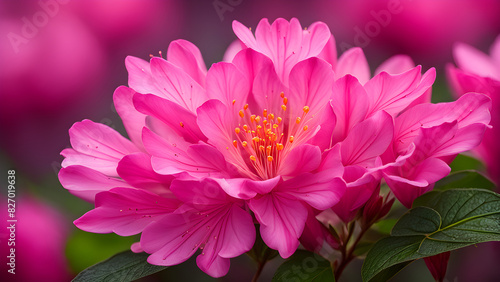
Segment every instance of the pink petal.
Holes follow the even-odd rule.
[[[269,193],[277,186],[281,179],[280,175],[270,179],[264,180],[254,180],[246,178],[235,178],[219,179],[215,179],[226,193],[232,197],[247,200],[253,198],[258,194],[265,194]]]
[[[73,194],[89,202],[94,202],[95,196],[98,192],[107,191],[116,187],[132,187],[123,180],[105,175],[98,171],[83,166],[73,165],[61,169],[58,174],[59,180],[64,188],[68,190]]]
[[[151,164],[151,156],[144,153],[135,153],[126,156],[118,163],[117,171],[121,178],[134,187],[139,188],[146,189],[157,194],[169,193],[169,186],[174,177],[167,175],[161,175],[155,172]]]
[[[320,210],[324,210],[331,207],[337,203],[344,193],[346,188],[345,183],[341,178],[335,177],[328,171],[322,171],[324,172],[312,173],[305,173],[299,176],[283,182],[274,191],[287,195],[287,197],[292,196],[307,203],[314,208]]]
[[[332,65],[332,69],[336,70],[337,60],[337,52],[335,39],[333,35],[331,35],[327,43],[323,49],[318,55],[317,57],[322,59],[326,61],[330,64]]]
[[[141,137],[142,133],[142,129],[145,125],[146,116],[136,110],[133,104],[133,97],[136,92],[132,89],[124,86],[119,86],[115,91],[113,95],[113,99],[116,110],[120,117],[131,140],[141,149],[143,149]]]
[[[404,150],[408,145],[419,133],[418,128],[427,128],[439,125],[446,122],[451,122],[456,120],[459,128],[475,123],[489,124],[490,118],[490,114],[488,110],[490,108],[491,102],[487,96],[480,94],[471,93],[461,96],[456,102],[433,104],[421,104],[407,110],[396,119],[395,126],[395,141],[397,152]]]
[[[116,170],[116,166],[119,160],[124,156],[131,153],[140,151],[133,143],[108,126],[87,120],[81,122],[77,122],[70,128],[69,132],[71,144],[74,150],[66,150],[61,153],[66,157],[62,164],[63,167],[74,165],[80,165],[97,169],[105,174],[112,176],[117,176]]]
[[[318,116],[321,112],[332,96],[332,87],[334,82],[333,77],[333,72],[330,65],[322,60],[313,57],[298,63],[294,66],[290,73],[290,92],[288,96],[290,107],[289,115],[294,119],[303,115],[303,107],[308,105],[309,109],[308,117],[315,116],[308,123],[310,127],[314,128],[319,122]]]
[[[330,174],[334,177],[342,177],[344,173],[344,167],[342,163],[340,143],[338,143],[332,148],[324,152],[322,161],[318,169],[318,171],[329,171]]]
[[[207,94],[210,99],[217,99],[227,106],[232,105],[233,111],[237,112],[242,109],[247,102],[247,97],[250,90],[250,86],[242,73],[233,64],[225,62],[220,62],[213,65],[208,72],[206,84]]]
[[[131,56],[127,56],[125,62],[126,67],[129,75],[128,81],[128,85],[134,90],[140,93],[146,94],[148,93],[157,94],[161,93],[157,86],[155,81],[152,76],[151,72],[150,63],[142,59]]]
[[[416,149],[413,155],[407,162],[411,160],[422,160],[431,157],[440,157],[449,156],[470,150],[480,144],[483,135],[486,128],[485,124],[472,124],[462,128],[458,129],[456,122],[451,123],[445,123],[439,126],[421,129],[421,133],[415,140]]]
[[[322,152],[332,147],[334,138],[333,133],[336,126],[337,119],[330,102],[323,108],[322,113],[319,114],[320,118],[319,122],[320,128],[314,136],[307,143],[313,144],[319,147]]]
[[[362,49],[358,47],[355,47],[350,49],[345,52],[339,57],[335,71],[335,78],[338,79],[348,74],[349,74],[357,78],[359,82],[363,85],[371,78],[370,71],[368,63]]]
[[[158,57],[153,57],[151,60],[151,70],[153,77],[161,91],[161,95],[165,98],[179,105],[189,111],[194,113],[201,104],[207,100],[207,97],[203,88],[191,77],[181,69],[170,62]]]
[[[353,219],[357,212],[370,198],[376,188],[378,187],[379,183],[372,175],[371,180],[364,184],[355,186],[351,186],[347,187],[345,193],[340,200],[332,209],[344,222],[349,222]],[[347,169],[346,173],[349,173],[349,169]]]
[[[196,81],[199,85],[204,86],[207,69],[204,61],[200,51],[194,44],[190,42],[185,40],[180,39],[171,42],[168,48],[167,55],[167,60],[175,65],[180,68]]]
[[[270,248],[278,250],[282,258],[287,258],[293,254],[299,245],[299,238],[304,228],[308,211],[300,201],[283,197],[278,194],[272,193],[263,196],[259,198],[255,198],[249,201],[249,205],[261,225],[260,232],[263,240]]]
[[[177,198],[188,205],[200,210],[210,209],[213,205],[223,205],[232,202],[238,201],[226,194],[216,180],[209,178],[201,180],[174,180],[171,186],[171,190]]]
[[[230,258],[238,256],[250,250],[255,242],[256,232],[252,217],[248,212],[237,206],[233,205],[232,209],[229,213],[226,224],[224,228],[224,241],[221,249],[219,252],[219,256],[227,258]]]
[[[435,79],[436,73],[433,67],[422,76],[421,73],[421,67],[418,66],[404,73],[397,75],[390,75],[384,72],[381,73],[366,83],[365,88],[370,99],[370,109],[368,115],[370,115],[379,110],[384,110],[393,116],[395,116],[411,104],[416,99],[423,95],[432,85]]]
[[[144,144],[149,153],[152,155],[151,164],[154,171],[160,174],[171,175],[186,172],[195,177],[204,177],[208,176],[219,177],[228,177],[226,172],[227,168],[226,163],[222,155],[214,148],[206,144],[189,145],[178,139],[173,138],[174,136],[167,140],[160,137],[149,130],[145,129],[143,135]]]
[[[336,81],[333,87],[333,92],[331,105],[337,118],[336,126],[333,132],[334,137],[332,141],[333,144],[344,140],[355,125],[364,120],[369,106],[367,93],[356,78],[350,75],[346,75]]]
[[[454,46],[453,51],[455,61],[458,67],[466,71],[480,76],[494,78],[492,79],[500,80],[500,71],[491,58],[482,52],[471,46],[463,43],[459,43]]]
[[[262,68],[255,74],[255,78],[253,82],[253,96],[257,105],[257,109],[259,112],[264,109],[266,109],[271,113],[276,113],[281,112],[281,105],[283,104],[283,100],[280,95],[282,93],[288,93],[288,89],[283,85],[277,75],[273,65],[262,62]]]
[[[240,170],[238,171],[248,171],[247,166],[241,155],[239,149],[234,147],[232,141],[236,139],[233,135],[234,133],[234,128],[236,127],[235,120],[232,116],[227,107],[218,100],[209,100],[200,107],[197,112],[198,116],[197,121],[200,128],[208,138],[208,142],[216,147],[223,155],[226,161],[232,164]]]
[[[383,62],[375,71],[375,76],[382,72],[386,72],[393,75],[400,74],[405,72],[415,67],[415,65],[413,61],[409,56],[405,55],[395,55]]]
[[[210,251],[206,251],[200,255],[196,259],[197,264],[200,269],[212,277],[217,278],[224,276],[228,273],[230,266],[230,261],[228,258],[224,258],[215,254],[215,253],[211,255],[206,253]],[[207,246],[208,249],[212,246]]]
[[[307,144],[303,144],[291,150],[283,161],[283,163],[280,167],[277,173],[278,175],[289,176],[295,176],[305,172],[310,172],[316,169],[319,165],[321,161],[321,152],[319,147]]]
[[[273,63],[269,58],[262,54],[252,49],[244,49],[235,56],[232,62],[245,76],[249,84],[252,88],[256,75],[263,69],[268,69],[266,70],[274,69]]]
[[[176,134],[182,137],[187,141],[193,143],[200,141],[198,140],[206,141],[206,138],[200,130],[196,122],[196,117],[195,113],[191,112],[171,101],[149,94],[144,95],[142,94],[134,94],[134,104],[138,111],[142,112],[144,114],[152,116],[158,119],[176,132]]]
[[[356,125],[342,143],[341,148],[342,161],[345,166],[354,164],[368,167],[373,166],[375,158],[384,152],[392,141],[394,128],[392,117],[384,111],[379,111],[371,117]]]
[[[87,232],[100,233],[109,233],[113,232],[121,236],[128,236],[140,233],[147,225],[169,213],[173,212],[179,205],[178,201],[161,197],[155,194],[143,190],[128,188],[115,188],[108,191],[102,192],[96,195],[96,208],[88,212],[74,222],[77,227]]]
[[[239,39],[246,47],[251,48],[255,50],[257,50],[257,44],[255,38],[250,29],[239,22],[235,20],[232,23],[232,27],[234,32]],[[264,19],[260,21],[262,22]]]

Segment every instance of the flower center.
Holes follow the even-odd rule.
[[[266,109],[262,109],[262,115],[251,114],[247,104],[238,112],[239,118],[239,126],[234,128],[237,137],[232,141],[234,148],[240,148],[240,151],[247,160],[247,167],[262,179],[268,179],[276,176],[280,166],[289,151],[295,146],[297,139],[301,137],[308,129],[308,125],[305,124],[306,118],[309,111],[308,105],[303,107],[302,115],[292,119],[288,113],[290,109],[287,109],[288,99],[282,92],[280,96],[283,102],[280,108],[277,112],[270,112]]]

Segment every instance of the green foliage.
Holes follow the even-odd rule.
[[[298,250],[280,266],[273,277],[272,281],[303,282],[328,282],[335,281],[332,268],[329,261],[316,254],[302,250]]]
[[[142,253],[134,253],[130,251],[126,251],[115,255],[108,259],[90,267],[81,272],[73,281],[76,282],[96,282],[105,281],[109,282],[113,281],[122,282],[132,281],[166,269],[166,267],[162,266],[152,265],[147,262],[147,258],[150,254]]]
[[[491,190],[495,189],[495,184],[489,179],[482,174],[476,171],[470,170],[465,170],[452,173],[446,177],[438,181],[435,185],[434,190],[446,190],[456,188],[479,188]]]
[[[422,196],[414,202],[414,207],[399,219],[391,232],[391,236],[378,241],[369,252],[363,265],[362,272],[363,281],[385,281],[394,275],[414,260],[430,256],[487,241],[500,241],[500,195],[487,190],[468,188],[470,189],[452,189],[444,191],[433,191]]]
[[[138,237],[123,237],[112,233],[110,234],[98,234],[85,232],[81,230],[76,229],[68,240],[66,247],[66,254],[71,268],[75,273],[79,273],[84,269],[106,259],[115,254],[130,249],[131,244],[138,241]]]

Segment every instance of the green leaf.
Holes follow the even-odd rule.
[[[146,253],[134,253],[130,251],[126,251],[115,255],[106,260],[96,264],[86,269],[76,276],[73,281],[76,282],[96,282],[105,281],[109,282],[114,281],[132,281],[160,271],[167,268],[163,266],[152,265],[147,262],[147,257],[150,255]]]
[[[277,270],[272,280],[273,281],[288,281],[301,282],[305,281],[312,282],[330,282],[335,281],[332,268],[329,261],[314,253],[302,250],[297,250],[294,254],[283,263]]]
[[[495,184],[490,180],[479,172],[472,170],[465,170],[452,173],[446,177],[438,181],[435,185],[434,190],[446,190],[456,188],[481,188],[491,190],[495,189]]]
[[[373,225],[373,229],[377,231],[382,234],[389,234],[396,223],[397,221],[397,219],[389,218],[388,219],[384,219],[378,222]]]
[[[450,165],[452,173],[457,171],[470,170],[480,170],[484,168],[484,166],[481,161],[473,157],[467,155],[461,154],[459,154],[453,161]]]
[[[391,232],[391,236],[378,241],[369,252],[364,262],[362,270],[363,281],[374,281],[375,276],[384,270],[403,263],[453,250],[482,242],[493,241],[500,241],[500,195],[488,190],[467,188],[469,189],[454,189],[429,193],[416,200],[416,205],[399,219]]]

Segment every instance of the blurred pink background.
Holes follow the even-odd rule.
[[[326,21],[335,37],[339,54],[349,47],[362,46],[372,67],[395,54],[407,54],[426,69],[433,66],[437,68],[438,78],[434,88],[434,101],[451,100],[444,76],[444,65],[452,61],[452,47],[455,42],[464,42],[485,51],[500,32],[500,1],[494,0],[399,0],[379,1],[361,0],[345,1],[227,0],[193,1],[169,0],[92,0],[88,1],[62,0],[20,1],[0,1],[0,170],[15,169],[18,182],[22,182],[17,191],[18,195],[30,193],[44,200],[69,217],[68,226],[86,207],[64,190],[57,181],[57,173],[61,159],[59,152],[69,146],[68,130],[73,123],[86,118],[109,125],[124,133],[123,128],[112,105],[112,95],[115,87],[128,84],[124,60],[127,54],[147,59],[149,55],[165,51],[170,41],[181,38],[192,42],[199,47],[208,66],[222,59],[225,50],[235,38],[231,28],[232,21],[237,20],[248,26],[255,27],[261,18],[266,17],[272,21],[278,17],[289,19],[296,16],[305,27],[316,21]]]

